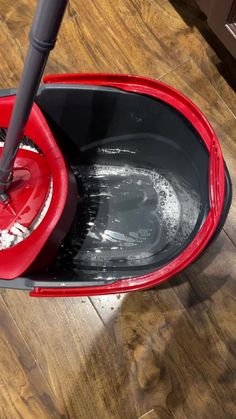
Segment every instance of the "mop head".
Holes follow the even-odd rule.
[[[33,232],[40,224],[44,218],[47,212],[51,202],[53,189],[52,182],[51,179],[49,189],[47,197],[39,215],[36,217],[30,227],[26,227],[18,222],[16,222],[12,225],[10,229],[0,230],[0,251],[11,247],[21,242]],[[40,153],[40,151],[34,143],[28,138],[24,137],[22,142],[18,148],[28,150],[35,153]],[[4,129],[0,129],[0,147],[3,147],[6,134],[6,132]]]
[[[48,196],[43,207],[41,212],[35,221],[31,226],[32,227],[28,228],[24,226],[19,223],[14,223],[10,230],[0,230],[0,251],[11,247],[19,243],[31,234],[40,224],[44,218],[47,212],[51,202],[53,188],[52,187],[52,182],[51,182],[49,191]]]

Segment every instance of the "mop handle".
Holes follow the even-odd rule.
[[[24,68],[17,94],[10,122],[7,133],[2,156],[0,163],[0,200],[7,200],[7,195],[6,191],[11,181],[13,168],[16,155],[23,133],[26,124],[30,114],[33,104],[41,79],[50,51],[54,48],[57,36],[68,1],[69,0],[39,0],[35,14],[29,37],[30,43],[25,61]]]

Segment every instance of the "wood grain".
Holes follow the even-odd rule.
[[[28,39],[29,29],[32,22],[33,17],[37,2],[37,0],[21,0],[11,2],[5,1],[1,1],[0,18],[5,25],[11,33],[13,38],[18,45],[22,48],[26,48],[28,44]],[[64,20],[72,18],[75,16],[76,12],[71,3],[70,3],[67,8]]]
[[[30,418],[62,418],[47,382],[28,347],[21,335],[5,305],[0,295],[0,372],[0,415],[1,419]]]
[[[104,325],[88,299],[66,299],[46,300],[29,299],[27,295],[15,292],[5,291],[3,297],[25,339],[30,343],[30,347],[40,367],[47,378],[52,389],[59,401],[60,408],[68,418],[123,418],[134,417],[133,402],[126,390],[127,372],[123,365],[122,352],[117,353],[114,342],[104,329]]]
[[[2,88],[11,87],[15,87],[19,81],[19,77],[23,67],[22,62],[19,46],[18,45],[13,38],[11,33],[5,25],[0,21],[0,87]]]
[[[26,293],[5,290],[0,293],[0,418],[53,418],[62,417],[74,419],[137,419],[143,417],[187,419],[232,419],[236,417],[236,249],[236,204],[234,199],[225,230],[199,261],[168,283],[149,291],[131,294],[77,299],[30,299]],[[139,74],[161,79],[183,92],[201,108],[217,132],[235,185],[236,183],[235,161],[236,157],[235,127],[236,101],[233,87],[235,82],[235,65],[226,51],[216,40],[207,27],[204,17],[192,0],[99,0],[89,3],[84,0],[71,0],[59,37],[57,46],[50,57],[46,72],[117,72]],[[28,42],[28,31],[36,0],[0,1],[0,88],[15,87],[18,82]]]

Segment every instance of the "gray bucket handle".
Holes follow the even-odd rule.
[[[24,68],[18,90],[10,122],[7,133],[2,156],[0,163],[0,200],[5,201],[8,199],[7,190],[12,178],[12,174],[15,158],[19,147],[23,132],[31,111],[33,104],[49,54],[55,45],[57,36],[64,14],[68,0],[39,0],[36,10],[29,37],[30,43],[25,61]]]

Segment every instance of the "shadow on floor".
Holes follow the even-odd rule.
[[[69,401],[71,406],[77,394],[81,392],[80,380],[82,375],[93,378],[93,391],[88,397],[95,399],[98,409],[94,414],[95,419],[136,419],[153,408],[159,417],[163,419],[178,417],[200,419],[209,417],[226,418],[233,417],[236,412],[236,402],[234,389],[236,374],[236,356],[230,349],[236,343],[232,339],[220,344],[226,348],[221,352],[216,348],[215,341],[224,340],[223,330],[221,336],[217,334],[215,326],[206,315],[206,307],[199,305],[197,312],[189,310],[185,313],[178,305],[173,319],[173,299],[171,304],[157,296],[150,298],[145,292],[127,295],[118,313],[108,323],[102,334],[97,337],[91,350],[85,357],[85,361],[78,371],[78,382]],[[105,401],[105,410],[99,410],[101,400]],[[108,344],[106,352],[104,354],[104,341]],[[96,358],[96,364],[90,361]],[[75,418],[84,418],[75,414]],[[210,304],[207,309],[212,309]]]
[[[193,0],[168,0],[188,26],[192,28],[195,26],[207,42],[215,52],[221,62],[214,63],[220,73],[231,87],[236,90],[235,64],[235,60],[232,56],[209,27],[207,23],[207,18]]]
[[[153,408],[160,419],[168,419],[176,417],[200,419],[212,417],[227,418],[236,416],[236,402],[234,386],[236,382],[236,365],[235,338],[228,327],[236,321],[236,313],[233,302],[224,305],[225,300],[236,293],[236,283],[226,268],[223,275],[216,270],[212,274],[207,271],[209,263],[214,267],[214,261],[225,243],[224,238],[218,239],[198,262],[184,274],[180,274],[165,286],[150,290],[128,294],[119,305],[116,312],[111,311],[111,316],[105,315],[105,326],[96,338],[90,352],[84,355],[83,362],[78,363],[78,382],[67,403],[72,407],[77,394],[81,392],[81,381],[92,379],[87,386],[93,389],[89,395],[97,407],[94,418],[99,419],[136,419]],[[223,287],[221,298],[214,299],[215,292],[219,297],[219,291]],[[74,418],[84,418],[76,412]],[[229,325],[226,320],[231,315]],[[105,303],[110,301],[106,296]],[[223,251],[220,257],[225,257]],[[187,280],[191,276],[191,281]]]

